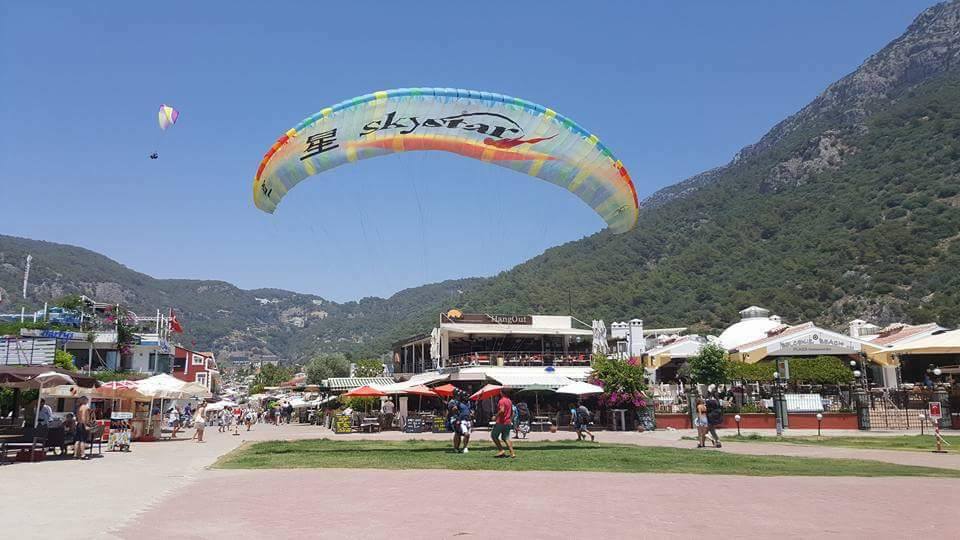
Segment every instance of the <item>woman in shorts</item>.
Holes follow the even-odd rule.
[[[696,418],[695,423],[698,435],[698,444],[697,448],[705,448],[705,440],[708,428],[707,408],[703,399],[699,397],[696,402]]]
[[[206,403],[201,403],[196,412],[194,420],[194,426],[196,429],[194,437],[196,438],[198,443],[202,443],[206,420],[205,414],[206,412]]]

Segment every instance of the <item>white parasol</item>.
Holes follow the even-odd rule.
[[[606,355],[609,351],[607,340],[607,330],[603,320],[592,320],[593,338],[593,353]]]
[[[581,395],[598,394],[603,393],[604,389],[599,386],[583,382],[575,382],[556,389],[556,394],[565,394],[583,396]]]

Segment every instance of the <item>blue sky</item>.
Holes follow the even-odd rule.
[[[154,4],[134,2],[3,2],[0,6],[0,110],[5,128],[0,131],[0,233],[81,245],[155,277],[224,279],[244,288],[279,287],[344,301],[451,278],[495,274],[556,245],[598,232],[605,224],[575,196],[544,182],[493,166],[435,152],[388,156],[337,169],[298,185],[273,216],[254,209],[251,182],[262,155],[280,134],[324,106],[376,90],[416,86],[460,87],[504,93],[544,104],[570,117],[600,137],[628,167],[641,197],[723,162],[897,36],[930,1],[761,1],[753,2],[340,2],[193,2]],[[170,103],[182,112],[177,126],[163,134],[156,125],[158,104]]]

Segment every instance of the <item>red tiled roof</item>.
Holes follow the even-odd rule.
[[[935,323],[928,323],[928,324],[912,326],[910,325],[905,325],[890,332],[882,332],[877,338],[870,341],[870,343],[878,345],[890,345],[904,339],[921,333],[935,330],[939,326]]]

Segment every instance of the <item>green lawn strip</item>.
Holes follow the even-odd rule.
[[[591,471],[602,472],[715,474],[758,476],[905,476],[960,477],[960,471],[925,467],[906,466],[865,460],[833,459],[743,455],[706,450],[640,446],[621,444],[599,444],[571,441],[550,442],[530,441],[516,443],[517,459],[494,459],[494,447],[489,440],[473,441],[469,454],[453,453],[446,442],[413,440],[403,441],[339,440],[323,439],[284,442],[276,441],[255,443],[236,450],[220,459],[213,467],[227,469],[353,468],[406,469]]]
[[[915,451],[932,451],[935,447],[935,440],[933,435],[863,436],[826,436],[818,438],[814,436],[794,436],[780,437],[751,434],[750,435],[725,437],[723,441],[746,442],[786,443],[801,445],[840,447],[863,449],[896,450]],[[943,437],[950,445],[944,445],[944,449],[951,453],[960,453],[960,436],[948,435]]]

